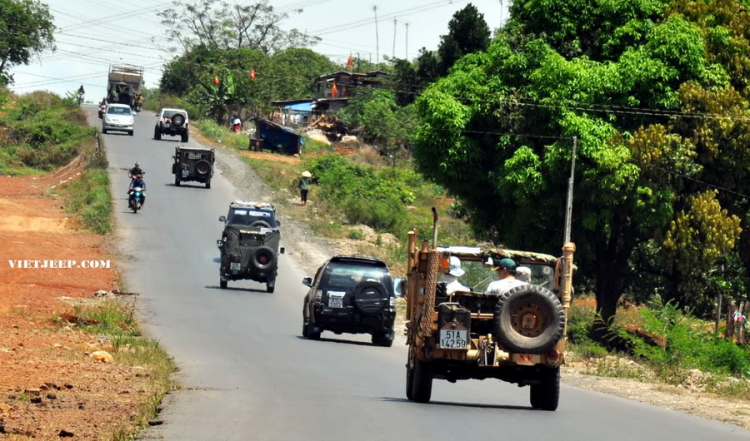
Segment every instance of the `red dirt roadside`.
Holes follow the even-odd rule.
[[[54,320],[62,314],[72,314],[74,309],[66,298],[92,298],[97,290],[111,290],[116,288],[117,272],[113,269],[27,269],[11,268],[10,260],[109,260],[113,268],[115,262],[106,249],[104,237],[76,230],[74,221],[68,219],[58,199],[45,195],[46,190],[69,178],[75,179],[79,170],[69,167],[53,174],[25,177],[0,177],[0,344],[0,438],[15,434],[16,438],[55,439],[66,436],[75,439],[100,439],[117,430],[132,426],[137,404],[145,393],[146,375],[143,368],[95,362],[87,354],[99,350],[113,350],[108,341],[78,329],[64,320]]]

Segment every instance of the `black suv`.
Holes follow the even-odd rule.
[[[367,257],[337,256],[324,263],[318,270],[314,278],[303,278],[303,284],[311,288],[304,299],[303,314],[303,336],[315,340],[319,339],[322,331],[327,330],[338,334],[345,333],[372,333],[372,344],[388,347],[392,346],[394,335],[394,322],[396,315],[395,300],[390,273],[385,263],[378,259]]]
[[[284,252],[284,248],[280,248],[280,233],[278,227],[280,223],[275,217],[275,210],[272,204],[264,203],[236,201],[231,203],[227,217],[221,215],[219,220],[225,223],[222,239],[216,241],[221,253],[220,274],[220,288],[227,288],[229,280],[252,280],[266,284],[267,292],[274,293],[278,267],[278,255]]]

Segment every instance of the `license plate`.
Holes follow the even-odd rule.
[[[231,262],[230,265],[230,270],[233,271],[238,271],[241,269],[241,265],[240,262]]]
[[[328,295],[329,296],[328,301],[328,306],[331,308],[343,308],[343,300],[345,293],[333,292],[329,292]]]
[[[182,177],[184,178],[188,177],[189,173],[189,170],[182,170]]]
[[[440,329],[440,347],[444,349],[465,349],[467,345],[468,334],[467,330],[450,330]]]

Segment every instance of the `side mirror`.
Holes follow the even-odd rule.
[[[217,240],[217,247],[219,248],[223,247],[223,241],[221,240]]]
[[[278,228],[281,224],[279,220],[276,220],[276,225]]]
[[[286,248],[282,247],[280,249],[280,254],[284,254],[285,253],[285,249]]]
[[[394,284],[393,289],[394,293],[396,297],[404,297],[406,293],[406,280],[402,278],[396,278],[393,283]]]
[[[308,277],[305,277],[302,282],[304,286],[312,287],[312,278]]]
[[[219,221],[222,222],[226,222],[226,217],[222,215],[222,216],[219,217]]]

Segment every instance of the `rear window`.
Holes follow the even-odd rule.
[[[332,289],[347,290],[352,288],[362,281],[372,280],[383,283],[387,287],[391,286],[389,273],[387,267],[365,264],[337,262],[332,262],[325,269],[320,285],[320,289]]]
[[[163,115],[161,115],[165,118],[170,118],[177,113],[176,111],[166,110],[164,112],[163,110]]]
[[[126,107],[110,107],[107,111],[108,114],[115,115],[131,115],[132,113],[130,108]]]
[[[227,224],[242,225],[248,225],[248,226],[257,221],[263,221],[269,224],[270,227],[275,227],[275,219],[272,212],[260,210],[256,210],[247,208],[234,208],[229,211],[227,219]]]

